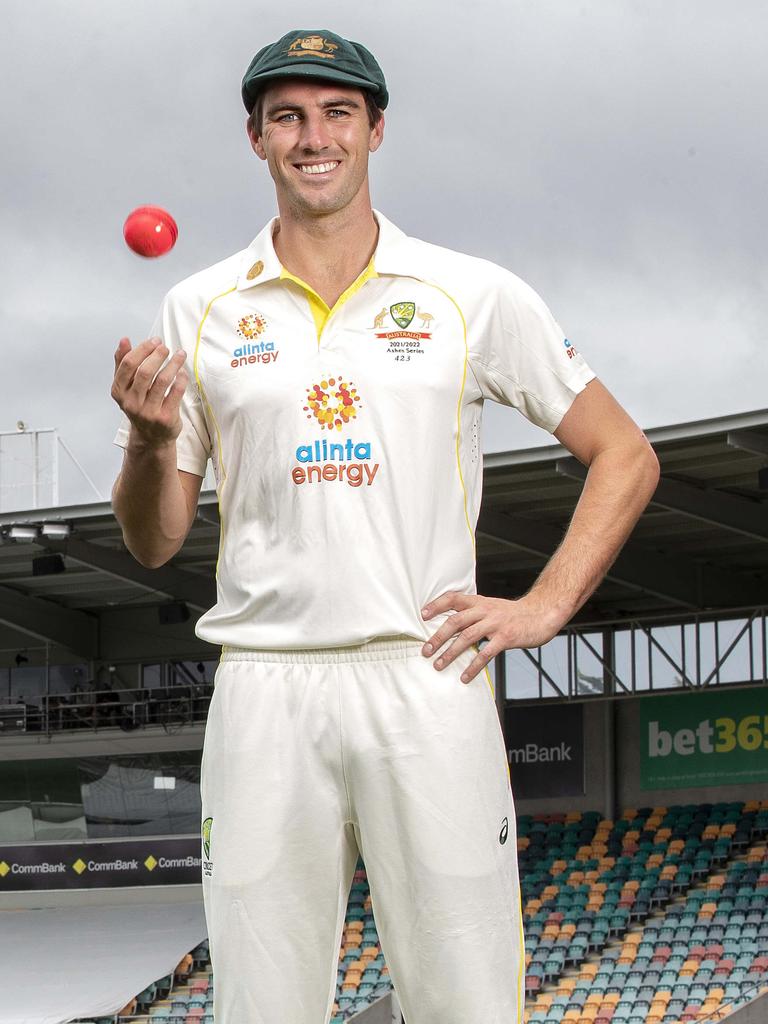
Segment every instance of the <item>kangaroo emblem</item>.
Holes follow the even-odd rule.
[[[373,327],[375,329],[381,328],[388,313],[388,309],[384,308],[375,316]]]
[[[427,313],[417,309],[416,315],[419,317],[422,323],[422,327],[426,329],[430,326],[432,321],[435,319],[434,315]]]
[[[299,37],[290,44],[288,51],[294,54],[299,51],[329,51],[329,53],[323,53],[324,56],[333,56],[334,51],[338,49],[338,45],[325,39],[321,36],[315,35],[305,37]]]

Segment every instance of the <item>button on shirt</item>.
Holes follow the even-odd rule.
[[[202,476],[211,457],[216,478],[221,521],[216,604],[198,621],[197,635],[212,643],[245,648],[338,647],[396,634],[426,639],[441,620],[422,621],[421,607],[446,591],[475,592],[474,530],[481,499],[482,469],[480,430],[483,401],[489,399],[516,407],[531,421],[554,432],[575,397],[594,376],[537,294],[519,278],[497,265],[408,237],[378,213],[379,241],[371,263],[331,310],[311,288],[282,268],[273,247],[273,220],[247,249],[181,282],[167,294],[152,330],[173,351],[185,348],[194,369],[181,408],[183,427],[177,442],[177,468]],[[114,441],[126,447],[130,428],[125,418]]]

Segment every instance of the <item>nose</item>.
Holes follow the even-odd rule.
[[[327,124],[323,116],[323,112],[311,110],[307,112],[303,122],[299,140],[300,147],[306,152],[319,152],[330,145],[331,139]]]

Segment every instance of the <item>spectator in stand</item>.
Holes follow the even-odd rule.
[[[97,724],[101,726],[113,726],[117,724],[120,716],[121,707],[120,700],[117,694],[112,690],[111,683],[106,682],[99,691],[95,692],[95,699],[96,705],[95,712]]]
[[[24,694],[18,697],[17,703],[25,708],[25,727],[26,731],[40,731],[42,727],[42,717],[40,708],[35,702],[25,700]]]
[[[87,728],[93,726],[93,706],[91,702],[90,695],[81,684],[75,683],[69,701],[62,697],[62,703],[65,707],[63,723],[65,728]]]
[[[189,977],[192,971],[193,965],[193,956],[188,952],[179,963],[175,969],[174,974],[176,981],[182,981]]]

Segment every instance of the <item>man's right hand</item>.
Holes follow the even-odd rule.
[[[149,338],[133,348],[128,338],[120,339],[115,355],[115,371],[111,395],[131,422],[133,440],[140,440],[150,447],[159,448],[174,442],[181,431],[182,425],[179,408],[188,380],[188,374],[184,366],[186,352],[176,352],[164,367],[169,351],[159,338]]]

